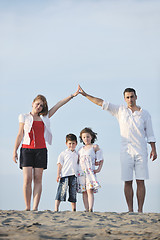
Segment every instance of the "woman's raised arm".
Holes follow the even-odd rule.
[[[52,117],[55,112],[61,107],[71,100],[71,99],[79,94],[79,87],[76,92],[73,94],[72,94],[64,99],[59,101],[56,105],[51,108],[48,113],[49,118]]]

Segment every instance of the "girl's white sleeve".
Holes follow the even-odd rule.
[[[100,161],[103,160],[103,153],[101,149],[97,151],[96,154],[96,161]]]

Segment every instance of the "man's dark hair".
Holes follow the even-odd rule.
[[[67,134],[66,137],[66,143],[69,141],[75,141],[77,144],[77,139],[76,135],[75,135],[71,133],[69,134]]]
[[[125,93],[128,92],[134,92],[135,96],[137,96],[136,93],[135,89],[131,88],[126,88],[123,93],[124,97],[125,95]]]

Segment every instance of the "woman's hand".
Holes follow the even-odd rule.
[[[80,92],[79,91],[79,84],[78,87],[77,91],[73,94],[72,95],[73,97],[77,96]]]
[[[13,160],[16,164],[17,163],[18,157],[17,151],[20,145],[23,138],[24,124],[25,123],[20,122],[19,125],[19,129],[17,137],[15,142],[15,146],[13,152]]]
[[[18,156],[17,152],[14,152],[13,155],[13,160],[16,164],[17,163],[18,157]]]

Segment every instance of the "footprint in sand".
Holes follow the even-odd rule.
[[[15,218],[7,218],[6,220],[2,221],[2,225],[14,225],[17,223],[21,223],[19,222],[21,221],[15,220]],[[12,224],[12,223],[13,223],[14,224]]]

